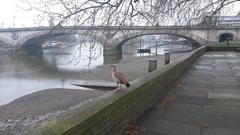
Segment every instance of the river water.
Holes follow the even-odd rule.
[[[79,43],[75,43],[67,44],[64,49],[55,48],[49,49],[43,49],[42,55],[38,56],[31,55],[25,54],[17,55],[9,53],[9,49],[0,46],[0,105],[6,104],[12,101],[17,98],[40,90],[52,88],[69,88],[78,89],[79,87],[73,85],[67,80],[73,79],[77,80],[81,80],[81,76],[85,78],[91,74],[91,70],[100,65],[106,64],[111,62],[104,61],[103,49],[102,45],[96,42],[91,42]],[[149,45],[145,45],[139,46],[139,44],[125,44],[122,48],[122,58],[152,55],[156,54],[138,54],[136,49],[149,47]],[[163,50],[172,48],[168,46],[162,46],[157,49],[157,54],[163,54]],[[156,52],[155,48],[151,47],[151,52]],[[182,48],[187,48],[185,47],[179,47]],[[112,57],[110,56],[104,56],[107,57]]]

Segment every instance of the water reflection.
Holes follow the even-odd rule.
[[[9,55],[9,53],[3,46],[0,50],[0,88],[0,105],[7,103],[17,98],[30,93],[45,89],[54,88],[80,88],[71,85],[65,80],[72,79],[76,79],[87,78],[92,74],[91,70],[97,66],[103,64],[103,47],[99,43],[93,42],[87,42],[81,43],[75,42],[77,43],[67,44],[63,51],[60,51],[59,48],[43,49],[43,55],[30,55],[22,53],[14,55]]]
[[[52,66],[56,66],[56,69],[59,71],[77,71],[85,69],[95,68],[96,66],[104,64],[103,63],[103,49],[102,45],[96,42],[85,42],[81,44],[75,44],[69,45],[66,47],[65,47],[63,51],[61,51],[57,48],[55,48],[43,50],[43,57],[44,63],[45,63]]]
[[[191,43],[183,38],[174,36],[165,35],[147,35],[145,36],[134,38],[123,44],[125,45],[122,46],[123,52],[123,59],[128,57],[130,56],[134,56],[138,57],[143,56],[158,55],[162,55],[164,54],[164,50],[168,50],[169,51],[172,53],[182,52],[186,51],[190,51],[193,49]],[[143,53],[138,53],[139,50],[143,50]]]

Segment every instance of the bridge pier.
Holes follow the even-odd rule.
[[[23,45],[21,48],[21,50],[30,55],[42,55],[43,53],[43,51],[40,45],[36,45],[28,43],[28,44]]]
[[[104,47],[103,54],[104,60],[104,64],[109,64],[118,63],[119,60],[122,59],[122,49],[121,47],[117,47],[113,46],[111,47],[107,46],[109,47]]]

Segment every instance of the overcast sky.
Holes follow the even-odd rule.
[[[32,12],[28,12],[21,10],[23,9],[17,8],[20,6],[24,6],[18,1],[20,0],[1,0],[0,3],[0,27],[5,27],[3,28],[12,27],[31,27],[36,26],[34,20],[35,16],[37,15]],[[227,15],[236,15],[237,13],[240,9],[240,1],[239,3],[234,5],[234,8],[231,8],[231,10],[227,10]]]
[[[33,12],[27,12],[18,7],[23,5],[18,1],[20,0],[1,0],[0,3],[0,26],[3,27],[7,28],[8,27],[14,27],[15,24],[15,27],[29,27],[34,26],[34,18],[36,18]]]

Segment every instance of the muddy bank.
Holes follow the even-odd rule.
[[[70,110],[76,106],[78,106],[90,100],[103,94],[105,91],[86,90],[66,89],[47,89],[24,96],[13,101],[6,105],[0,106],[0,135],[11,134],[21,134],[27,129],[41,124],[47,121],[56,117],[61,114]]]

